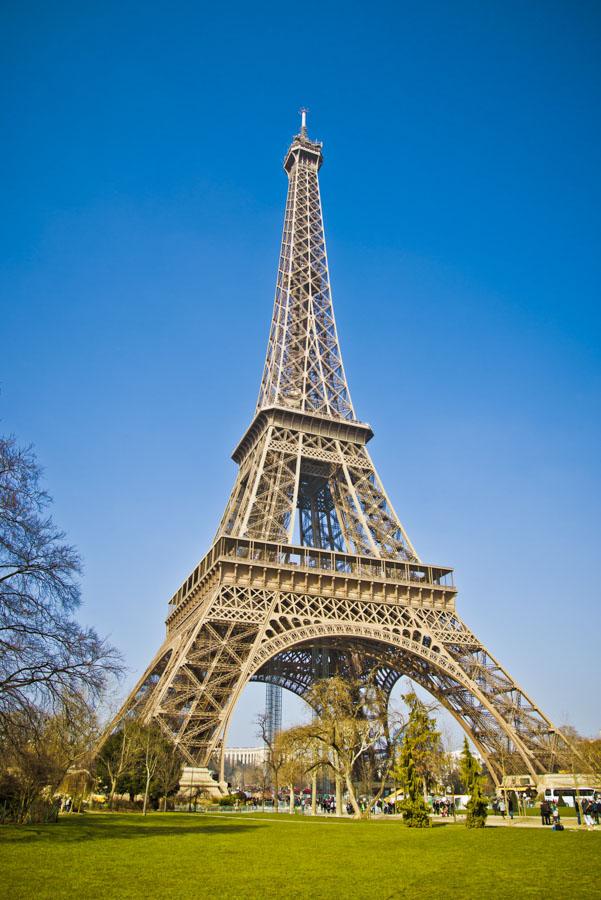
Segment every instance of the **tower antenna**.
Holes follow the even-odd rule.
[[[307,136],[306,118],[308,109],[303,107],[299,110],[301,117],[301,135],[305,137]]]

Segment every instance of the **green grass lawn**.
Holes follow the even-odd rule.
[[[230,816],[158,813],[144,817],[133,814],[94,814],[63,816],[55,826],[0,826],[0,869],[3,894],[11,900],[77,898],[170,898],[314,898],[463,898],[488,900],[522,897],[599,897],[601,886],[601,833],[502,827],[470,832],[462,825],[447,824],[424,830],[409,830],[397,820],[363,822],[254,814]]]

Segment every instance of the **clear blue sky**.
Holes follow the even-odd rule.
[[[167,599],[208,548],[236,473],[228,455],[249,422],[256,398],[269,325],[286,185],[280,165],[303,104],[309,107],[310,134],[325,143],[322,186],[336,313],[351,391],[358,414],[374,426],[373,456],[395,505],[422,558],[456,567],[460,613],[551,717],[592,734],[600,730],[598,684],[600,448],[600,7],[595,2],[482,2],[243,4],[163,3],[34,3],[24,0],[2,4],[1,114],[4,118],[1,306],[2,350],[0,412],[3,429],[36,446],[55,503],[55,516],[85,558],[83,619],[110,634],[129,662],[131,683],[161,642]],[[252,720],[262,687],[244,698],[231,741],[256,743]]]

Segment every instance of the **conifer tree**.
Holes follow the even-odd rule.
[[[435,727],[435,721],[428,716],[426,708],[413,693],[403,698],[410,708],[409,718],[400,752],[395,774],[403,789],[404,798],[400,805],[404,822],[410,827],[428,827],[430,823],[426,802],[424,797],[425,787],[425,775],[420,774],[420,770],[427,772],[427,758],[439,742],[439,735]]]
[[[414,691],[403,695],[402,699],[409,708],[409,713],[404,740],[410,744],[415,768],[420,780],[425,801],[429,789],[436,778],[436,773],[440,768],[442,753],[441,736],[437,728],[436,719],[430,715],[431,709],[420,700]]]
[[[430,823],[427,806],[423,797],[423,782],[416,770],[411,743],[406,740],[403,745],[400,756],[399,765],[397,773],[403,789],[404,798],[400,805],[404,822],[410,827],[428,827]]]
[[[482,775],[479,763],[470,751],[467,738],[464,738],[464,742],[461,759],[461,772],[466,791],[470,796],[467,806],[466,824],[467,828],[479,828],[485,826],[487,815],[487,802],[482,793]]]

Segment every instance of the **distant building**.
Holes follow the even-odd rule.
[[[225,763],[233,767],[238,765],[259,766],[263,765],[266,760],[267,750],[265,746],[251,748],[250,747],[226,748],[224,752]]]
[[[457,761],[459,761],[461,757],[463,752],[463,748],[459,748],[449,752],[449,756],[453,757]],[[473,746],[470,750],[473,756],[481,763],[484,763],[481,755]]]

